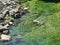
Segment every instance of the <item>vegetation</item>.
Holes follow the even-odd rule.
[[[24,18],[25,22],[21,22],[17,27],[18,32],[20,32],[19,35],[20,33],[25,41],[25,43],[21,43],[21,45],[60,45],[60,3],[50,2],[46,2],[38,0],[29,0],[31,1],[27,0],[29,1],[26,0],[24,3],[20,3],[23,5],[28,7],[30,11],[29,15],[26,16],[26,18]],[[37,26],[32,24],[32,20],[35,20],[36,19],[44,23],[45,24],[41,26]],[[21,19],[23,19],[22,17]],[[22,0],[22,1],[23,1],[24,0]]]

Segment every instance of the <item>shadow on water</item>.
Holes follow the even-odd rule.
[[[60,2],[60,0],[43,0],[41,1],[47,2],[58,3]],[[41,0],[39,0],[39,1],[40,1]]]

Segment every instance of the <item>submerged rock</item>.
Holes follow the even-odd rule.
[[[40,25],[41,25],[43,24],[44,23],[37,20],[33,20],[33,24]]]
[[[9,11],[8,10],[4,10],[6,11],[2,12],[4,18],[7,16],[5,15],[9,15]]]

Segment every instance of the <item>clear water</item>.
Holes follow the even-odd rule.
[[[1,42],[0,40],[0,45],[26,45],[24,44],[28,45],[27,44],[24,40],[24,39],[20,37],[25,34],[22,32],[26,32],[24,30],[28,29],[24,27],[16,27],[20,24],[17,24],[21,22],[18,20],[17,19],[15,23],[16,25],[17,26],[12,26],[8,29],[10,29],[9,32],[10,32],[9,35],[11,35],[12,39],[11,41],[5,42]],[[23,30],[23,28],[24,28],[24,29]]]

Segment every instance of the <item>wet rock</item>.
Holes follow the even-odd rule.
[[[5,4],[6,6],[6,2],[2,2],[4,6]]]
[[[0,40],[3,41],[7,41],[11,40],[11,36],[3,34],[1,34],[1,39]]]
[[[13,22],[9,22],[9,25],[14,25],[14,23]]]
[[[15,1],[11,1],[11,4],[15,5],[16,4]]]
[[[8,28],[9,26],[9,24],[4,25],[5,28]]]
[[[1,33],[6,34],[10,33],[9,32],[9,30],[5,30]]]
[[[0,24],[0,33],[3,34],[8,34],[9,32],[9,30],[6,24],[5,27],[3,23],[1,26]]]
[[[2,2],[9,4],[11,4],[12,1],[15,2],[18,0],[14,1],[16,0],[0,0]]]
[[[29,8],[25,7],[24,10],[27,10]]]
[[[8,30],[8,28],[1,25],[0,26],[0,31],[7,30]]]
[[[10,15],[17,14],[15,13],[19,11],[18,8],[19,10],[19,6],[18,6],[13,9],[9,11]]]
[[[2,12],[3,18],[4,18],[9,15],[9,11],[8,10],[4,10],[6,11]]]

